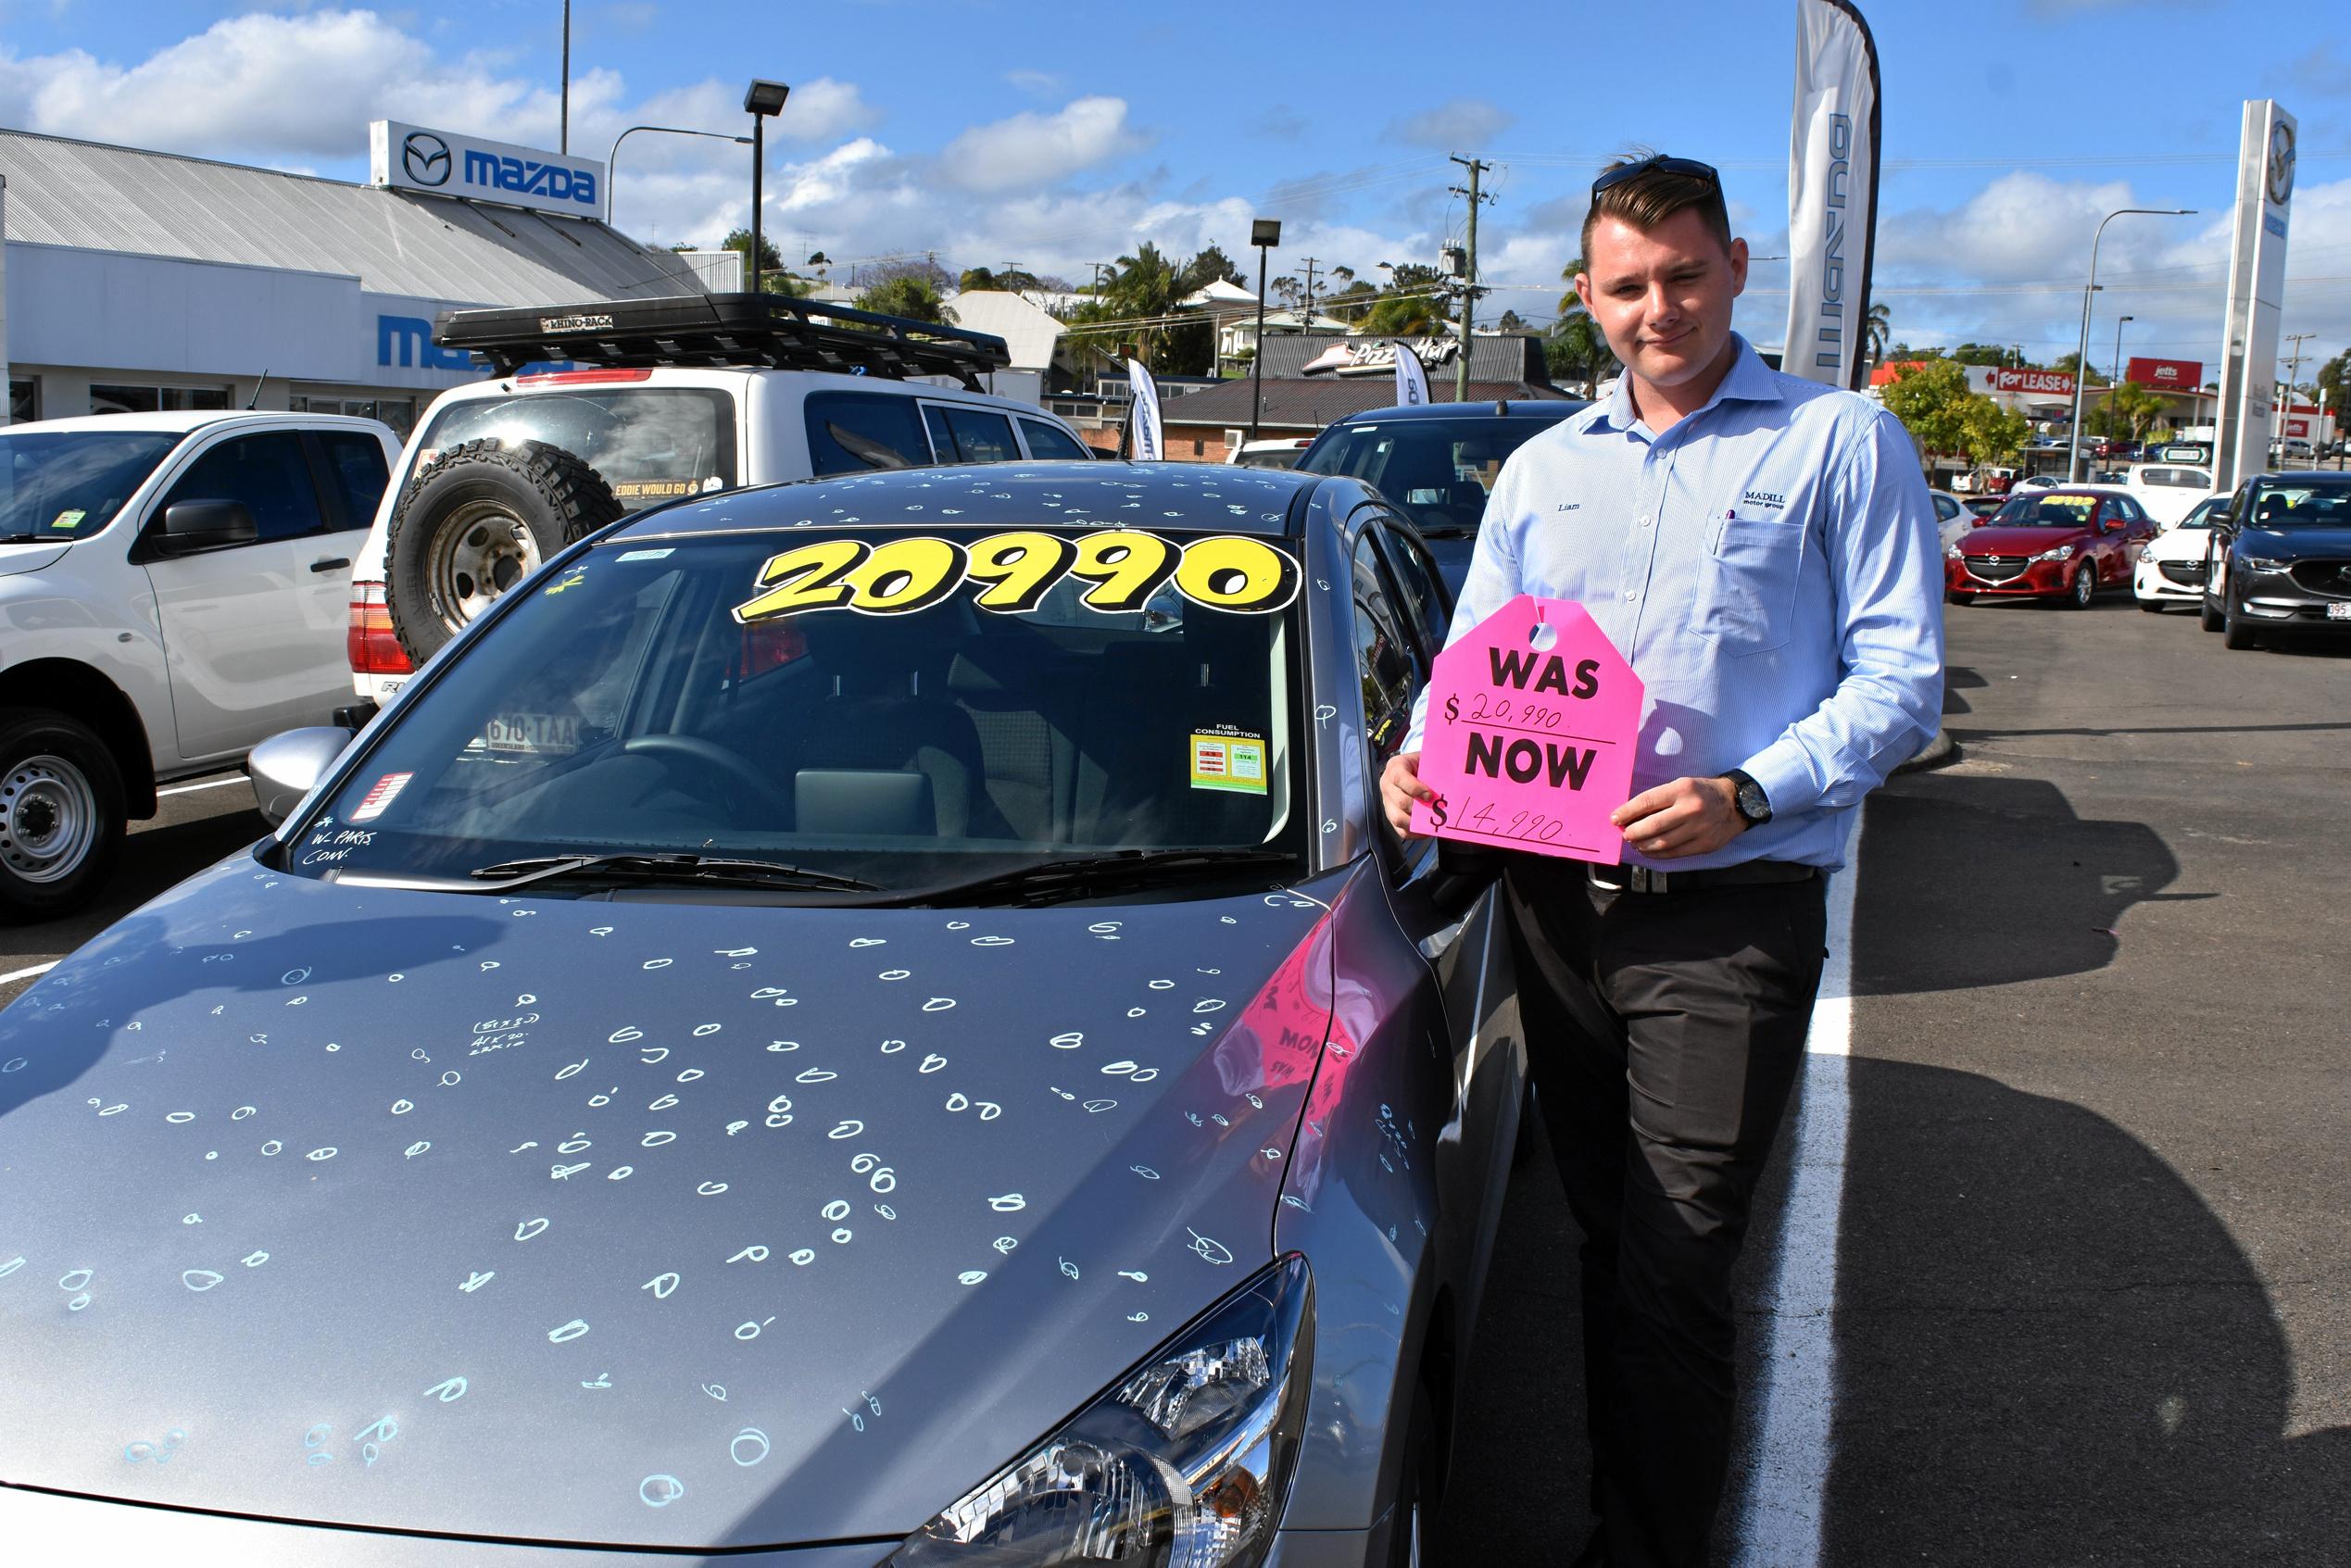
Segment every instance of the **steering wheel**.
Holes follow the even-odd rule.
[[[734,750],[700,737],[675,734],[655,734],[636,736],[624,743],[622,749],[628,754],[652,757],[662,762],[690,762],[712,769],[744,788],[753,802],[771,810],[778,823],[791,822],[795,809],[751,762]]]

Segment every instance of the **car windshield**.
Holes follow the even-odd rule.
[[[170,432],[0,432],[0,542],[66,541],[90,536],[107,526],[124,504],[183,437]]]
[[[2180,528],[2199,529],[2211,527],[2226,511],[2231,498],[2225,495],[2210,497],[2200,502],[2175,526]]]
[[[2288,529],[2307,527],[2344,527],[2351,524],[2351,476],[2339,483],[2262,484],[2254,492],[2246,518],[2251,526],[2270,529]]]
[[[1530,437],[1553,427],[1552,420],[1486,418],[1391,420],[1337,427],[1324,435],[1298,465],[1307,471],[1359,477],[1402,506],[1423,533],[1437,537],[1475,531],[1504,460]]]
[[[1307,848],[1298,564],[1292,548],[1264,538],[1045,525],[1014,532],[799,531],[607,542],[524,595],[429,686],[292,842],[287,864],[298,872],[476,885],[552,858],[622,855],[762,861],[891,890],[914,890],[1046,864],[1167,850],[1263,851],[1252,862],[1301,858]]]
[[[678,497],[727,488],[736,483],[733,397],[714,389],[559,384],[547,390],[447,405],[436,415],[421,441],[416,467],[420,470],[440,453],[471,439],[541,440],[574,454],[603,475],[625,510],[635,511]]]
[[[2089,514],[2097,498],[2092,495],[2039,494],[2012,500],[1992,520],[1994,524],[2003,526],[2081,528],[2086,525]]]

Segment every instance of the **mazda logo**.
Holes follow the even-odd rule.
[[[452,161],[448,145],[441,137],[426,132],[412,132],[404,140],[402,151],[403,169],[409,179],[421,185],[438,186],[446,183],[450,176]]]
[[[2267,166],[2266,182],[2269,200],[2275,205],[2285,205],[2293,191],[2296,159],[2294,129],[2290,125],[2282,121],[2273,126]]]

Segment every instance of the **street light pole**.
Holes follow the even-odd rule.
[[[1252,358],[1252,414],[1250,430],[1251,441],[1258,439],[1262,419],[1262,392],[1266,307],[1266,281],[1270,248],[1279,244],[1281,228],[1279,220],[1253,220],[1251,230],[1251,244],[1260,249],[1260,278],[1257,300],[1256,330]]]
[[[2123,367],[2121,356],[2122,325],[2136,320],[2133,316],[2126,314],[2118,316],[2116,326],[2116,341],[2113,376],[2110,381],[2108,398],[2108,426],[2111,436],[2114,421],[2113,399],[2123,381]]]
[[[2158,209],[2129,208],[2114,210],[2104,217],[2093,234],[2090,276],[2084,297],[2069,432],[2067,479],[2073,483],[2081,479],[2081,433],[2083,385],[2086,380],[2088,344],[2093,299],[2097,289],[2096,277],[2098,249],[2106,225],[2117,217],[2132,214],[2173,216],[2194,215],[2195,209]]]
[[[789,95],[787,84],[754,78],[746,93],[743,108],[755,119],[751,140],[753,151],[752,201],[749,248],[747,270],[750,294],[761,294],[763,158],[763,130],[765,119],[780,113]]]
[[[616,137],[606,159],[605,224],[612,228],[616,204],[615,187],[618,152],[628,135],[640,132],[687,135],[729,141],[746,146],[753,143],[753,137],[650,124],[630,126]]]

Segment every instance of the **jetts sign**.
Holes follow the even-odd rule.
[[[379,186],[447,197],[460,197],[568,216],[600,217],[605,167],[599,162],[389,120],[378,120],[371,126],[371,182]]]

